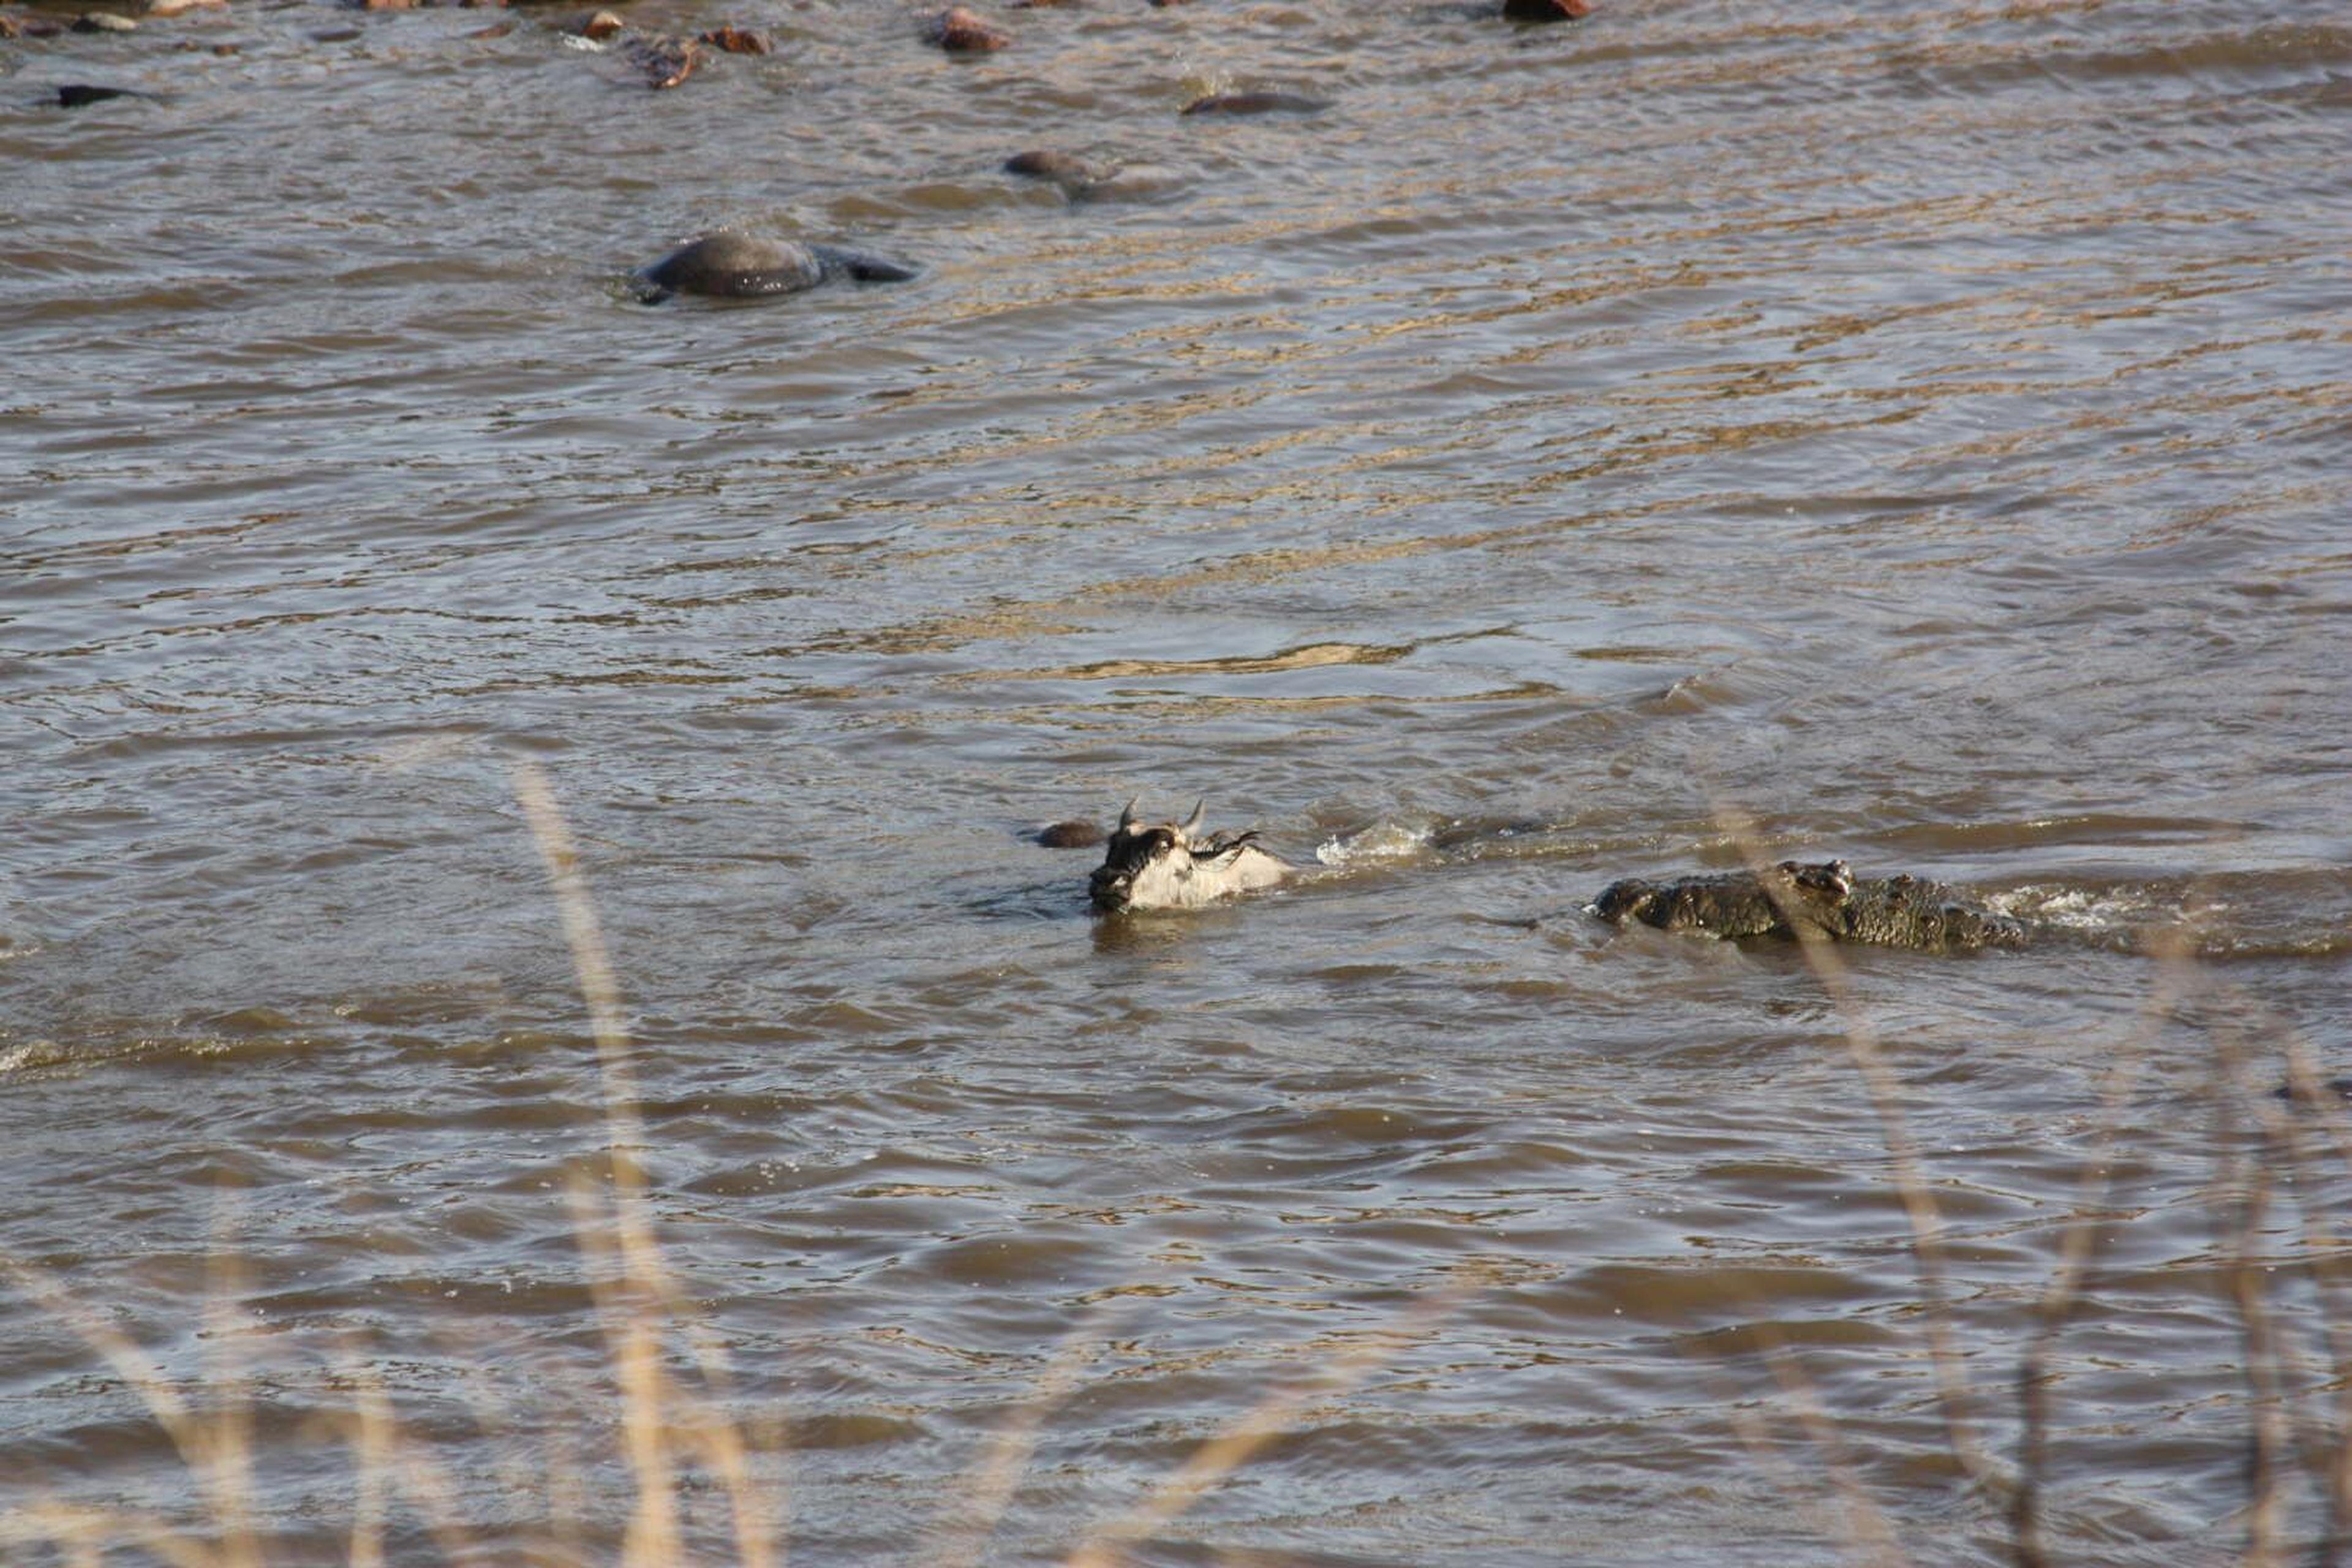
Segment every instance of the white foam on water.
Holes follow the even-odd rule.
[[[1410,858],[1425,850],[1433,836],[1433,828],[1381,821],[1350,834],[1334,836],[1315,850],[1317,861],[1327,867],[1336,868]]]

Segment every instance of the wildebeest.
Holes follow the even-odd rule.
[[[1138,800],[1130,800],[1108,844],[1105,862],[1090,876],[1090,897],[1096,908],[1109,912],[1198,907],[1232,895],[1278,885],[1296,868],[1257,844],[1255,832],[1221,832],[1204,838],[1198,836],[1204,816],[1205,801],[1182,823],[1144,824],[1137,814]]]

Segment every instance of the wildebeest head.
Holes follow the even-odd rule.
[[[1096,908],[1108,911],[1195,907],[1234,893],[1276,885],[1292,868],[1256,844],[1255,832],[1221,833],[1203,839],[1198,834],[1204,816],[1204,801],[1181,823],[1146,824],[1138,816],[1137,801],[1129,801],[1108,843],[1105,861],[1090,878],[1090,896]]]

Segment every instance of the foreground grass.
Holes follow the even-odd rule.
[[[540,770],[518,764],[514,790],[543,860],[598,1050],[606,1126],[602,1179],[574,1184],[571,1215],[604,1344],[605,1385],[576,1394],[578,1424],[526,1434],[504,1491],[544,1493],[545,1522],[533,1528],[469,1517],[467,1474],[499,1416],[488,1411],[472,1433],[423,1430],[404,1416],[364,1344],[344,1342],[328,1372],[342,1407],[289,1432],[262,1431],[252,1380],[268,1349],[239,1307],[244,1285],[225,1223],[205,1310],[217,1362],[186,1392],[59,1279],[20,1262],[0,1261],[15,1286],[137,1394],[184,1469],[189,1507],[170,1518],[37,1496],[0,1516],[0,1563],[97,1564],[131,1559],[213,1568],[340,1561],[359,1568],[402,1563],[661,1565],[723,1562],[761,1568],[786,1562],[789,1530],[772,1479],[793,1439],[783,1422],[747,1423],[729,1357],[672,1274],[658,1240],[637,1150],[646,1147],[615,975],[568,827]],[[2263,1241],[2282,1225],[2282,1188],[2317,1192],[2352,1168],[2352,1126],[2302,1042],[2249,995],[2230,995],[2238,1027],[2216,1032],[2210,1095],[2220,1152],[2206,1190],[2242,1353],[2246,1459],[2235,1556],[2245,1564],[2337,1563],[2352,1552],[2352,1315],[2330,1310],[2317,1351],[2288,1344],[2274,1304],[2284,1282]],[[2155,1038],[2184,994],[2216,991],[2182,941],[2159,940],[2137,1042],[2119,1052],[2105,1084],[2105,1115],[2004,1386],[1977,1384],[1953,1331],[1948,1235],[1895,1081],[1834,947],[1811,942],[1805,958],[1839,1012],[1853,1068],[1875,1114],[1908,1227],[1943,1446],[1960,1480],[2000,1524],[2007,1560],[2022,1568],[2061,1562],[2050,1526],[2058,1352],[2093,1299],[2132,1085]],[[1111,1568],[1169,1531],[1197,1503],[1293,1430],[1309,1406],[1340,1398],[1403,1349],[1436,1334],[1459,1296],[1434,1291],[1347,1348],[1305,1362],[1117,1515],[1072,1531],[1068,1568]],[[1894,1565],[1914,1556],[1892,1500],[1878,1495],[1799,1353],[1779,1347],[1763,1357],[1778,1389],[1777,1420],[1727,1400],[1725,1418],[1796,1506],[1820,1512],[1849,1561]],[[936,1526],[894,1559],[951,1568],[982,1562],[1101,1324],[1080,1322],[939,1504]],[[267,1478],[274,1456],[341,1454],[349,1509],[293,1536]],[[2299,1200],[2304,1279],[2340,1310],[2342,1237]],[[627,1487],[617,1498],[587,1478],[618,1472]]]

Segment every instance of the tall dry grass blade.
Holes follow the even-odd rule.
[[[545,773],[535,763],[518,760],[511,764],[511,787],[542,859],[589,1016],[604,1077],[605,1113],[614,1134],[615,1185],[632,1193],[642,1188],[642,1176],[633,1159],[619,1158],[621,1150],[642,1148],[643,1133],[630,1065],[621,996],[597,914],[580,868],[576,847]]]
[[[2231,1298],[2240,1316],[2252,1429],[2248,1478],[2247,1542],[2240,1561],[2252,1568],[2271,1568],[2279,1562],[2284,1517],[2284,1458],[2288,1446],[2276,1332],[2268,1309],[2264,1267],[2257,1262],[2271,1191],[2271,1174],[2263,1161],[2241,1159],[2239,1175],[2244,1190],[2238,1215],[2224,1242]]]
[[[737,1426],[718,1414],[714,1399],[697,1400],[686,1435],[707,1466],[718,1474],[730,1504],[737,1562],[743,1568],[778,1568],[782,1562],[774,1523],[751,1469],[751,1447]]]
[[[384,1568],[385,1477],[393,1466],[394,1436],[392,1414],[381,1388],[371,1380],[362,1385],[352,1418],[358,1490],[354,1502],[347,1568]]]
[[[723,1400],[731,1378],[721,1348],[693,1323],[692,1306],[673,1279],[657,1244],[638,1152],[646,1145],[618,983],[572,836],[543,770],[520,760],[512,767],[512,787],[543,860],[590,1016],[602,1071],[617,1260],[626,1289],[620,1332],[608,1334],[622,1376],[625,1444],[638,1488],[638,1510],[628,1532],[630,1561],[681,1561],[672,1428],[684,1436],[721,1479],[729,1502],[739,1561],[748,1568],[768,1568],[782,1560],[768,1507],[751,1472],[751,1447],[739,1429],[706,1400],[682,1416],[673,1410],[684,1394],[663,1371],[660,1346],[664,1322],[684,1327],[711,1400]],[[610,1285],[599,1278],[591,1287],[609,1310],[614,1299]]]
[[[1890,1160],[1891,1178],[1905,1210],[1921,1289],[1930,1361],[1950,1455],[1974,1483],[1998,1493],[2007,1481],[1989,1458],[1976,1435],[1974,1397],[1952,1330],[1942,1214],[1924,1177],[1916,1145],[1909,1131],[1899,1089],[1874,1030],[1855,997],[1849,973],[1832,942],[1810,928],[1774,891],[1771,895],[1798,938],[1801,953],[1837,1011],[1849,1056],[1864,1082]],[[1751,817],[1719,801],[1713,809],[1716,821],[1767,889],[1774,889],[1769,861]]]
[[[462,1521],[462,1510],[447,1474],[421,1446],[407,1439],[383,1384],[365,1363],[355,1358],[347,1373],[359,1395],[356,1421],[365,1468],[380,1476],[395,1475],[445,1561],[460,1563],[477,1558],[477,1547]],[[362,1519],[354,1517],[355,1551],[371,1532],[362,1530]],[[380,1479],[376,1483],[386,1517],[391,1497]]]
[[[683,1561],[667,1418],[662,1408],[667,1385],[660,1366],[658,1325],[652,1321],[652,1302],[680,1300],[668,1280],[647,1215],[645,1175],[635,1155],[645,1143],[618,984],[572,835],[543,770],[520,759],[511,764],[511,786],[542,858],[598,1047],[607,1124],[613,1222],[624,1276],[632,1286],[623,1328],[607,1341],[614,1345],[624,1403],[624,1445],[637,1489],[635,1510],[626,1533],[625,1563],[667,1564]]]
[[[2265,1138],[2250,1151],[2240,1107],[2247,1092],[2244,1042],[2234,1028],[2215,1029],[2208,1080],[2213,1112],[2214,1174],[2206,1186],[2213,1229],[2212,1252],[2221,1268],[2227,1295],[2239,1318],[2249,1421],[2247,1468],[2246,1540],[2239,1560],[2252,1568],[2270,1568],[2279,1562],[2284,1504],[2284,1468],[2288,1446],[2277,1342],[2266,1300],[2265,1266],[2258,1262],[2272,1188],[2268,1157],[2274,1152]]]
[[[205,1481],[222,1541],[223,1559],[228,1568],[262,1568],[265,1556],[253,1510],[251,1404],[244,1341],[250,1327],[237,1308],[247,1291],[244,1268],[232,1245],[236,1207],[236,1189],[225,1185],[216,1192],[207,1254],[205,1319],[213,1363],[205,1379],[219,1399],[205,1445],[208,1459]]]
[[[2300,1201],[2305,1243],[2322,1302],[2322,1331],[2326,1342],[2330,1372],[2325,1384],[2336,1391],[2334,1430],[2322,1435],[2319,1484],[2327,1510],[2326,1532],[2314,1547],[2314,1568],[2328,1568],[2352,1560],[2352,1302],[2347,1302],[2340,1238],[2325,1230],[2308,1198]],[[2294,1032],[2274,1025],[2282,1040],[2292,1106],[2296,1114],[2317,1121],[2338,1163],[2352,1172],[2352,1126],[2348,1126],[2343,1100],[2322,1078],[2310,1048]],[[2287,1131],[2298,1194],[2315,1191],[2319,1178],[2304,1151],[2307,1141],[2290,1118]],[[2324,1220],[2340,1224],[2340,1216],[2329,1212]]]
[[[110,1530],[94,1527],[91,1521],[79,1517],[53,1499],[44,1498],[41,1503],[21,1515],[36,1532],[30,1539],[45,1540],[58,1546],[65,1554],[70,1568],[104,1568],[105,1543],[113,1537]],[[0,1562],[18,1561],[7,1550],[13,1542],[17,1545],[26,1545],[26,1537],[19,1535],[10,1516],[0,1515]],[[59,1516],[58,1525],[45,1527],[40,1516],[46,1513]]]
[[[2089,1157],[2078,1174],[2072,1210],[2061,1236],[2059,1262],[2036,1307],[2037,1328],[2019,1367],[2016,1388],[2020,1419],[2016,1483],[2009,1506],[2012,1556],[2019,1568],[2048,1568],[2051,1561],[2042,1533],[2041,1507],[2051,1459],[2049,1433],[2053,1418],[2051,1365],[2059,1340],[2081,1306],[2084,1283],[2099,1252],[2105,1214],[2115,1206],[2117,1138],[2129,1092],[2177,1000],[2176,970],[2168,965],[2158,968],[2158,984],[2140,1008],[2138,1023],[2102,1079],[2100,1118]]]
[[[973,1568],[1006,1510],[1031,1458],[1045,1418],[1068,1396],[1086,1354],[1116,1314],[1098,1305],[1060,1339],[1032,1395],[1017,1408],[1013,1418],[993,1432],[964,1484],[953,1489],[954,1520],[936,1531],[938,1538],[928,1559],[929,1568]]]
[[[0,1258],[0,1266],[16,1284],[111,1366],[123,1382],[135,1391],[214,1508],[215,1525],[223,1523],[220,1513],[220,1436],[192,1412],[158,1367],[135,1342],[83,1306],[61,1282],[40,1268],[12,1258]],[[251,1548],[250,1535],[223,1529],[231,1549],[222,1556],[207,1552],[195,1560],[233,1568],[245,1568],[254,1560],[237,1547]],[[158,1552],[164,1538],[178,1540],[164,1527],[149,1521],[136,1531],[141,1542]],[[173,1554],[175,1561],[194,1549],[183,1541]]]
[[[638,1479],[637,1505],[624,1540],[623,1564],[663,1568],[687,1562],[683,1550],[665,1414],[665,1389],[657,1330],[635,1314],[623,1333],[618,1369],[624,1396],[625,1445],[632,1470]]]
[[[130,1339],[82,1305],[63,1284],[45,1268],[0,1254],[0,1269],[54,1317],[65,1322],[78,1338],[114,1369],[117,1375],[136,1392],[192,1474],[201,1471],[204,1462],[205,1437],[187,1408],[153,1362]]]
[[[116,1543],[129,1543],[177,1568],[221,1568],[222,1559],[203,1543],[193,1541],[177,1530],[145,1513],[114,1510],[98,1510],[46,1501],[25,1510],[18,1517],[42,1538],[61,1544],[83,1560],[101,1563]],[[9,1544],[14,1531],[0,1535],[0,1545]],[[10,1556],[0,1561],[16,1562]]]
[[[1152,1490],[1137,1507],[1082,1544],[1066,1563],[1066,1568],[1117,1568],[1129,1546],[1151,1538],[1269,1443],[1287,1432],[1291,1420],[1313,1400],[1337,1396],[1354,1387],[1452,1306],[1462,1291],[1456,1288],[1433,1292],[1415,1301],[1391,1328],[1377,1330],[1322,1370],[1321,1376],[1274,1393],[1196,1448],[1176,1473]]]
[[[2341,1211],[2325,1204],[2326,1171],[2311,1151],[2315,1121],[2322,1141],[2348,1170],[2342,1103],[2319,1077],[2308,1046],[2257,996],[2233,985],[2223,995],[2229,1016],[2243,1022],[2251,1042],[2276,1041],[2284,1068],[2284,1096],[2249,1090],[2263,1135],[2256,1168],[2262,1185],[2274,1196],[2279,1184],[2293,1195],[2303,1273],[2311,1282],[2320,1308],[2316,1329],[2326,1366],[2319,1377],[2287,1378],[2288,1346],[2262,1300],[2272,1290],[2277,1268],[2252,1267],[2256,1250],[2242,1226],[2231,1269],[2232,1289],[2249,1341],[2248,1375],[2260,1423],[2263,1384],[2271,1388],[2278,1426],[2292,1434],[2292,1448],[2325,1508],[2325,1527],[2309,1546],[2314,1568],[2344,1563],[2352,1552],[2352,1303],[2347,1300]],[[2255,1471],[2271,1484],[2257,1490],[2249,1510],[2249,1558],[2258,1551],[2282,1557],[2286,1552],[2283,1465],[2273,1457],[2266,1471],[2262,1467],[2263,1429],[2257,1426]],[[2233,1062],[2254,1055],[2231,1034]],[[2249,1318],[2242,1304],[2251,1291],[2258,1310]],[[2273,1432],[2272,1441],[2284,1446],[2284,1433]],[[2265,1527],[2276,1537],[2265,1543]]]
[[[1841,1533],[1849,1556],[1861,1562],[1871,1537],[1882,1528],[1888,1542],[1896,1540],[1891,1527],[1861,1487],[1833,1426],[1830,1429],[1831,1446],[1825,1450],[1801,1410],[1799,1419],[1830,1474],[1829,1500],[1837,1505]],[[1819,1502],[1822,1489],[1787,1458],[1766,1424],[1741,1405],[1742,1394],[1727,1378],[1711,1378],[1727,1423],[1754,1462],[1795,1502]],[[1786,1345],[1768,1331],[1758,1331],[1767,1348],[1767,1366],[1786,1394],[1789,1384],[1777,1362],[1788,1356]],[[1856,1521],[1865,1516],[1878,1521],[1876,1528],[1863,1528]],[[1810,1380],[1804,1380],[1806,1394],[1811,1394]],[[1812,1402],[1817,1415],[1821,1409],[1817,1399]]]
[[[547,1532],[560,1559],[579,1564],[589,1561],[591,1555],[582,1524],[590,1517],[590,1500],[575,1433],[550,1433],[551,1449],[547,1455],[549,1525]]]
[[[1840,1500],[1846,1537],[1862,1560],[1881,1568],[1901,1568],[1909,1562],[1901,1549],[1899,1537],[1886,1513],[1874,1503],[1864,1489],[1835,1421],[1830,1417],[1810,1377],[1784,1344],[1771,1343],[1765,1362],[1822,1459],[1834,1495]]]
[[[625,1238],[616,1234],[625,1227],[616,1213],[608,1216],[598,1205],[598,1194],[582,1178],[572,1183],[575,1234],[588,1265],[590,1289],[597,1308],[622,1400],[622,1445],[635,1487],[635,1505],[625,1536],[622,1563],[661,1568],[685,1561],[676,1503],[676,1474],[668,1445],[667,1382],[661,1366],[657,1327],[651,1310],[658,1293],[647,1289],[636,1272]]]

